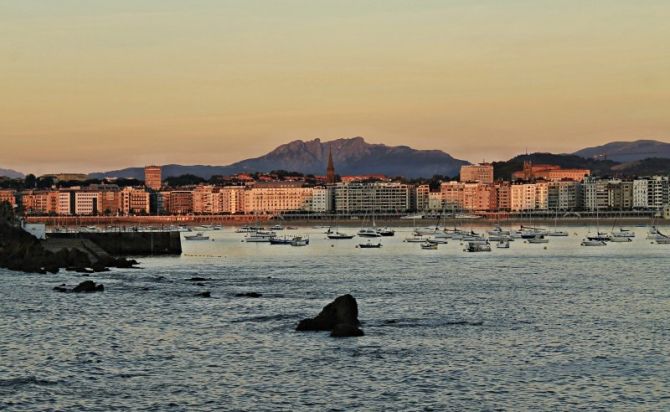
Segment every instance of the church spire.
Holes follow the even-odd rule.
[[[336,183],[336,178],[334,165],[332,155],[332,146],[329,145],[329,152],[327,169],[326,178],[326,182],[330,184],[332,184]]]

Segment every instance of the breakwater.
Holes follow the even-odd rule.
[[[137,256],[160,255],[179,255],[182,251],[180,233],[173,231],[167,231],[163,232],[88,232],[66,233],[53,233],[49,234],[49,239],[85,239],[94,243],[110,255],[119,256]]]

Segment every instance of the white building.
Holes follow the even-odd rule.
[[[340,183],[335,186],[335,202],[336,212],[341,213],[372,212],[400,213],[410,211],[412,207],[410,190],[414,188],[404,183],[363,183],[355,182],[353,183]]]
[[[637,179],[633,181],[633,208],[640,209],[647,209],[649,206],[649,190],[648,192],[649,183],[647,179]]]
[[[75,214],[79,216],[90,215],[95,215],[99,213],[102,201],[102,193],[93,191],[78,191],[74,192],[75,204]]]
[[[330,188],[324,187],[314,187],[312,191],[312,197],[308,200],[307,209],[308,212],[321,213],[325,213],[331,211],[332,199],[332,192]]]

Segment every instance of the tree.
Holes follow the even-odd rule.
[[[34,174],[29,174],[25,177],[24,182],[24,187],[27,189],[32,189],[36,187],[36,178]]]

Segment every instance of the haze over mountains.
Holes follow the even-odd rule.
[[[459,172],[460,166],[469,162],[455,158],[441,150],[418,150],[405,146],[391,146],[367,143],[361,136],[327,141],[316,139],[307,141],[296,140],[278,147],[265,155],[224,166],[192,165],[188,166],[173,164],[163,166],[163,177],[191,174],[207,179],[214,175],[230,175],[242,172],[268,172],[274,170],[298,171],[307,174],[324,175],[328,153],[331,146],[337,174],[344,175],[382,174],[393,177],[402,175],[409,178],[428,177],[435,175],[456,176]],[[619,175],[626,176],[670,173],[670,143],[652,140],[638,140],[627,142],[620,141],[582,149],[570,154],[537,153],[517,156],[505,162],[496,162],[496,175],[504,179],[514,170],[519,170],[525,159],[540,163],[548,163],[568,167],[589,168],[597,175]],[[123,169],[90,174],[90,178],[118,177],[144,179],[143,167],[132,167]],[[14,170],[0,169],[0,176],[22,178],[23,174]]]
[[[280,146],[264,156],[245,160],[226,166],[193,166],[165,165],[163,171],[163,176],[176,176],[189,173],[208,179],[213,175],[229,175],[242,172],[268,172],[274,170],[282,170],[295,171],[307,174],[324,175],[330,147],[331,148],[337,174],[345,175],[383,174],[389,176],[398,176],[403,175],[411,178],[438,175],[453,176],[459,174],[460,166],[469,162],[457,159],[442,151],[436,150],[418,150],[405,146],[391,146],[367,143],[361,136],[324,142],[318,139],[308,141],[298,140]],[[143,168],[129,168],[120,170],[91,174],[91,177],[98,178],[110,176],[143,179]]]
[[[670,143],[653,140],[639,140],[630,142],[622,141],[617,141],[608,143],[604,145],[581,149],[573,154],[586,158],[607,159],[619,162],[626,162],[637,161],[649,158],[670,158]]]

